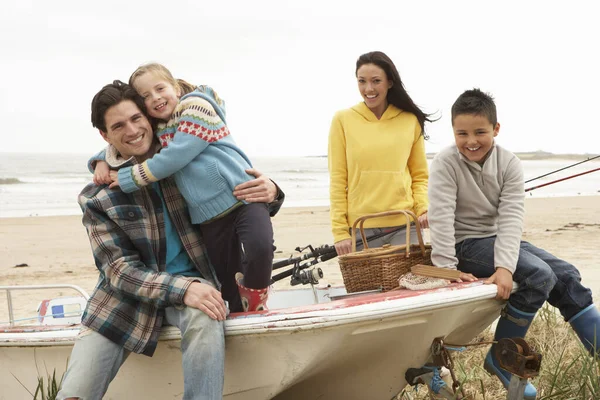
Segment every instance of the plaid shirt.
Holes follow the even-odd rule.
[[[88,233],[96,265],[100,272],[99,281],[89,300],[82,318],[82,323],[130,351],[150,356],[155,352],[164,316],[164,307],[183,305],[183,297],[190,284],[200,279],[169,275],[166,271],[166,241],[164,225],[164,210],[158,193],[148,187],[128,194],[116,189],[90,184],[80,194],[78,200],[83,212],[83,223]],[[210,283],[220,288],[215,272],[208,259],[199,230],[191,224],[187,206],[171,177],[159,181],[169,215],[191,260],[199,271],[205,283]],[[114,169],[135,163],[135,159],[123,160],[117,153],[114,147],[108,146],[106,150],[100,153],[91,160],[90,169],[94,160],[104,160]],[[278,188],[277,199],[269,204],[270,215],[275,216],[285,199],[284,193]]]
[[[83,212],[83,223],[88,233],[96,265],[100,272],[99,280],[83,314],[82,324],[99,333],[128,350],[150,356],[155,352],[164,316],[164,307],[183,305],[183,297],[190,284],[199,279],[171,275],[165,272],[166,242],[164,224],[164,210],[158,193],[148,187],[127,195],[118,189],[108,189],[107,185],[99,186],[90,183],[80,194],[78,200]],[[172,178],[160,181],[163,196],[171,219],[190,258],[205,280],[219,287],[214,270],[208,260],[199,231],[191,223],[186,205]],[[105,160],[113,167],[119,167],[134,160],[123,160],[109,147]]]

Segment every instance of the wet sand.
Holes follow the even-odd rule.
[[[0,218],[0,285],[65,284],[74,284],[91,293],[98,278],[85,229],[82,225],[80,216],[59,216],[52,217]],[[526,213],[524,239],[576,265],[581,273],[584,284],[592,288],[596,302],[600,301],[600,264],[598,253],[600,246],[600,196],[578,197],[532,198],[526,199]],[[275,233],[276,259],[299,255],[294,249],[298,246],[332,244],[328,207],[304,207],[300,208],[283,208],[273,220]],[[16,319],[35,315],[39,300],[75,293],[69,290],[46,290],[33,293],[17,292],[12,296]],[[333,284],[342,282],[337,261],[334,259],[319,265],[324,270],[324,281]],[[0,323],[8,321],[7,300],[4,293],[0,293]],[[289,287],[289,278],[275,284],[276,288]],[[20,263],[28,266],[17,267]]]

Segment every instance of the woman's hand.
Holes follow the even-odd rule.
[[[428,217],[428,215],[426,211],[425,213],[424,213],[418,217],[418,220],[422,229],[429,228]]]
[[[277,195],[277,187],[271,180],[256,169],[249,169],[245,172],[256,177],[257,178],[250,181],[242,183],[234,188],[233,195],[239,200],[244,200],[253,203],[270,203],[274,201]]]
[[[346,239],[341,241],[334,244],[338,256],[350,253],[352,252],[352,240],[350,239]]]

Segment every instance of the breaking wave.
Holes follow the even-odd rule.
[[[25,182],[23,182],[17,178],[0,178],[0,185],[19,184],[21,184]]]

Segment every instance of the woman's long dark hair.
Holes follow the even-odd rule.
[[[387,97],[387,102],[402,110],[410,112],[415,115],[421,127],[425,139],[429,139],[425,132],[425,122],[431,122],[435,121],[430,118],[432,114],[426,114],[415,104],[406,91],[398,73],[397,69],[391,59],[385,53],[377,51],[361,54],[356,63],[356,75],[360,67],[366,64],[373,64],[383,69],[386,74],[388,80],[392,81],[392,87],[388,90]]]

